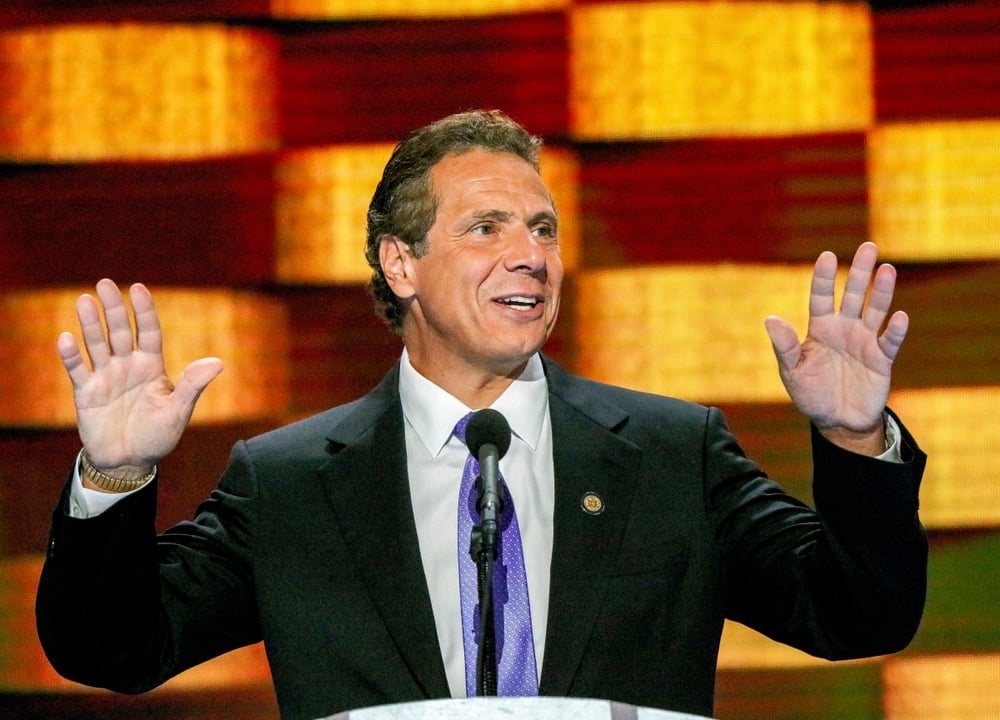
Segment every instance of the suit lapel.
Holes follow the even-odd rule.
[[[360,401],[357,408],[335,428],[330,437],[332,458],[322,469],[327,496],[346,543],[354,558],[355,566],[400,654],[419,688],[427,698],[445,697],[449,694],[414,523],[406,463],[403,417],[398,398],[398,369],[393,369],[373,392]]]
[[[567,375],[551,362],[546,362],[550,396],[550,414],[553,430],[555,497],[553,548],[548,623],[540,691],[544,695],[564,695],[568,693],[590,638],[608,586],[608,577],[624,532],[633,496],[632,476],[639,463],[641,452],[635,445],[620,438],[614,431],[627,420],[627,414],[616,406],[598,399],[593,385]],[[581,503],[585,496],[597,496],[602,510],[597,514],[586,513]]]
[[[596,399],[592,384],[570,376],[546,358],[554,452],[555,496],[553,548],[548,624],[540,692],[546,695],[567,695],[586,648],[608,587],[607,577],[623,535],[632,500],[633,476],[642,452],[614,432],[627,420],[627,414],[611,403]],[[330,434],[332,459],[321,469],[330,505],[361,577],[414,682],[428,699],[449,695],[413,518],[406,464],[403,418],[398,398],[398,371],[394,369]],[[587,514],[580,505],[587,493],[599,497],[604,506],[600,514]],[[405,690],[406,681],[386,679]]]

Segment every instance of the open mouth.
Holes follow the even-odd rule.
[[[541,303],[541,298],[533,296],[515,296],[499,298],[495,301],[502,305],[522,310],[529,310],[534,308]]]

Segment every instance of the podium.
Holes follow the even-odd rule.
[[[701,716],[636,706],[605,700],[553,697],[485,697],[477,698],[432,700],[377,706],[344,712],[316,720],[470,720],[562,720],[705,720]]]

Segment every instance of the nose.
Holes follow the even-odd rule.
[[[547,265],[549,249],[533,235],[530,229],[524,228],[511,234],[511,240],[504,258],[506,269],[512,272],[520,272],[535,275],[544,274]]]

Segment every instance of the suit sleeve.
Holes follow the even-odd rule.
[[[254,475],[241,445],[237,445],[226,473],[210,497],[201,504],[194,520],[182,523],[157,537],[155,526],[157,480],[95,518],[79,519],[67,515],[68,488],[55,511],[47,556],[44,564],[36,600],[36,618],[39,637],[50,662],[61,675],[80,683],[127,693],[145,692],[199,662],[260,639],[253,589],[251,560],[256,512]]]
[[[778,640],[817,656],[836,660],[897,652],[908,644],[919,626],[926,594],[927,539],[918,517],[918,490],[926,458],[900,422],[903,435],[902,463],[892,463],[851,453],[826,441],[814,428],[812,434],[815,511],[789,497],[779,486],[762,475],[743,455],[718,412],[712,410],[707,427],[706,462],[709,485],[706,499],[725,558],[727,616]]]

